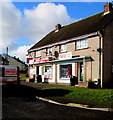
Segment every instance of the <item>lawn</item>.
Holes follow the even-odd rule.
[[[86,88],[74,87],[54,87],[50,88],[45,88],[42,90],[53,90],[51,89],[55,90],[53,89],[57,90],[61,90],[62,88],[62,90],[71,91],[63,95],[65,96],[62,97],[57,96],[51,97],[53,96],[47,97],[50,98],[58,102],[67,103],[71,102],[76,103],[88,104],[92,107],[106,107],[113,108],[113,89],[90,89]]]
[[[25,76],[28,76],[26,75],[28,74],[20,73],[20,80],[26,81],[25,80],[30,78]]]
[[[113,108],[113,89],[95,89],[83,88],[72,86],[68,86],[52,84],[38,83],[29,83],[23,82],[24,85],[30,86],[34,88],[38,89],[42,92],[40,92],[40,97],[43,97],[48,98],[57,102],[68,104],[66,103],[75,103],[89,105],[91,107],[96,107],[103,108],[101,107]]]

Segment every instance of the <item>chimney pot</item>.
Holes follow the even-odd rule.
[[[110,13],[112,9],[112,4],[110,3],[106,3],[104,6],[104,15]]]
[[[56,28],[55,31],[56,32],[58,32],[61,28],[61,24],[58,24],[54,27]]]

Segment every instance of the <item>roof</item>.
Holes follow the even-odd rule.
[[[87,18],[81,20],[68,25],[63,27],[57,32],[54,31],[56,30],[54,30],[47,35],[41,40],[34,45],[34,46],[29,49],[30,50],[31,50],[42,47],[43,46],[52,44],[58,42],[70,39],[71,38],[72,38],[83,35],[95,32],[100,31],[104,28],[112,21],[113,21],[113,12],[112,10],[109,14],[103,15],[103,12],[97,14]]]
[[[10,57],[10,58],[15,60],[20,63],[26,66],[27,67],[28,66],[25,62],[21,61],[18,57],[17,59],[14,55],[14,57]]]
[[[21,59],[14,57],[16,56],[13,57],[9,55],[5,54],[3,54],[2,57],[6,58],[6,56],[8,60],[11,59],[12,59],[20,63],[26,65],[24,66],[29,66],[24,62],[20,60]],[[0,56],[1,58],[1,53]],[[9,62],[10,62],[10,61],[9,60]]]
[[[0,60],[6,61],[9,62],[7,59],[7,57],[6,57],[1,54],[0,55]]]

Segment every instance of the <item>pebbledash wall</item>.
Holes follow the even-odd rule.
[[[88,80],[92,80],[96,82],[100,79],[100,84],[102,88],[109,87],[113,86],[113,34],[113,18],[109,23],[100,30],[93,32],[90,32],[87,34],[80,35],[69,39],[63,40],[53,43],[38,47],[32,47],[28,52],[29,72],[30,78],[35,78],[36,81],[38,81],[37,76],[41,74],[42,80],[42,82],[45,82],[59,84],[70,84],[70,77],[74,76],[77,78],[78,84],[86,87],[87,86],[87,82]],[[59,23],[54,32],[54,34],[56,34],[62,30],[60,25],[59,29]],[[102,19],[106,19],[104,18],[103,17],[111,13],[107,13],[104,15],[104,13],[100,15],[102,15],[102,18]],[[37,45],[39,44],[41,43],[37,43]],[[113,10],[112,13],[113,15]]]

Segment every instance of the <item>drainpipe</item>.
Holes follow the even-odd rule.
[[[99,78],[98,82],[101,86],[99,87],[103,88],[103,42],[102,33],[101,35],[100,31],[98,31],[99,39],[99,48],[97,50],[99,53]]]
[[[84,72],[84,77],[83,81],[86,81],[86,78],[85,80],[86,76],[86,66],[85,59],[85,55],[83,59]]]

